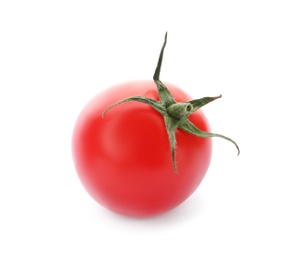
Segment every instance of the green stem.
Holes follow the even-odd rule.
[[[178,173],[175,159],[176,149],[176,130],[179,128],[190,134],[203,138],[216,137],[220,137],[227,140],[231,142],[235,145],[237,149],[239,155],[240,151],[238,145],[231,139],[225,136],[218,134],[205,132],[197,128],[188,118],[188,116],[205,105],[221,97],[221,96],[210,97],[206,97],[189,101],[183,102],[177,102],[170,92],[168,88],[160,81],[160,74],[164,51],[167,41],[167,33],[166,33],[159,57],[156,69],[154,74],[153,79],[157,87],[158,93],[160,99],[159,101],[151,99],[146,97],[140,96],[135,96],[123,99],[111,105],[104,111],[102,116],[104,116],[108,110],[122,103],[134,101],[144,103],[153,107],[156,111],[160,113],[164,119],[165,125],[165,129],[168,135],[172,162],[175,173]]]
[[[162,46],[158,61],[157,65],[153,78],[154,81],[158,81],[160,77],[161,66],[163,58],[164,51],[167,41],[167,33],[166,31],[165,36],[163,46]]]
[[[168,111],[169,115],[173,117],[173,118],[180,119],[183,117],[188,117],[192,111],[193,107],[192,104],[183,102],[179,102],[181,103],[176,103],[172,105],[170,105],[167,109],[167,113]]]

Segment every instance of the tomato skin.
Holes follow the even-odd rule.
[[[158,100],[157,88],[153,81],[135,81],[115,86],[98,94],[84,107],[76,122],[72,139],[72,149],[75,166],[80,180],[87,191],[98,203],[112,211],[124,215],[136,217],[147,217],[157,215],[167,211],[177,206],[187,199],[197,188],[203,179],[210,163],[211,157],[212,143],[210,138],[201,138],[187,133],[179,128],[176,133],[177,142],[176,151],[176,160],[178,175],[174,171],[171,158],[170,146],[162,115],[150,106],[146,104],[135,102],[123,103],[109,110],[103,119],[102,114],[107,107],[120,100],[132,96],[143,96]],[[210,132],[210,128],[206,118],[200,109],[189,116],[190,120],[199,128],[204,131]],[[167,87],[178,102],[191,100],[191,97],[174,85],[166,83]]]

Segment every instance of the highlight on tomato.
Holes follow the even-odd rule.
[[[166,34],[155,72],[152,80],[136,81],[120,84],[107,89],[93,97],[82,110],[75,124],[72,140],[72,151],[75,167],[82,185],[94,200],[111,211],[124,215],[135,217],[148,217],[160,214],[170,210],[182,203],[195,191],[202,181],[209,167],[212,151],[212,144],[211,137],[219,137],[227,140],[235,145],[239,154],[239,147],[233,140],[225,136],[211,132],[209,124],[201,108],[222,96],[194,99],[177,86],[160,81],[160,74],[164,51],[167,41],[167,32]]]

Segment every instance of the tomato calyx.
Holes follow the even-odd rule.
[[[160,78],[160,74],[164,51],[167,41],[167,32],[161,50],[156,69],[154,74],[153,79],[157,87],[158,92],[159,96],[159,101],[149,98],[142,96],[135,96],[126,98],[118,101],[109,106],[103,113],[102,116],[104,117],[107,112],[113,107],[125,102],[129,102],[134,101],[144,103],[149,105],[162,115],[164,119],[166,130],[168,134],[170,146],[172,161],[173,166],[175,173],[178,173],[177,168],[175,157],[176,139],[175,131],[179,128],[188,133],[202,138],[219,137],[227,140],[233,143],[237,147],[238,155],[240,154],[240,150],[236,142],[229,138],[225,136],[219,134],[207,132],[201,130],[194,125],[188,118],[191,114],[205,105],[217,99],[222,97],[222,95],[217,96],[213,97],[205,97],[185,102],[177,102],[172,95],[167,87],[161,82]]]

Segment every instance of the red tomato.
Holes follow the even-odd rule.
[[[119,85],[101,92],[89,102],[78,117],[74,130],[72,142],[73,157],[78,175],[87,192],[99,203],[112,211],[129,216],[144,217],[156,215],[167,211],[175,207],[187,199],[196,189],[204,177],[210,163],[212,146],[211,138],[201,138],[179,129],[176,130],[176,163],[179,174],[174,173],[171,156],[169,140],[162,115],[149,105],[137,102],[131,102],[123,103],[111,109],[103,119],[102,114],[107,107],[121,99],[133,96],[143,96],[158,100],[158,92],[154,81],[139,81]],[[187,118],[202,131],[210,132],[209,123],[200,108]],[[172,95],[178,102],[191,100],[191,97],[174,85],[166,84]]]
[[[209,97],[193,100],[188,95],[178,88],[170,84],[165,85],[159,79],[164,50],[167,40],[167,32],[152,81],[142,81],[126,83],[112,88],[103,92],[92,99],[83,110],[76,123],[73,138],[73,153],[75,165],[82,184],[93,198],[108,209],[121,214],[139,217],[144,217],[159,214],[174,208],[190,196],[199,185],[205,175],[211,159],[211,137],[220,137],[231,142],[236,146],[239,154],[239,148],[233,140],[220,134],[210,133],[207,121],[200,108],[222,96]],[[107,111],[110,112],[103,118]]]

